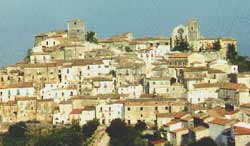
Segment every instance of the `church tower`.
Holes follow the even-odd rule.
[[[75,20],[71,20],[67,22],[67,26],[68,36],[70,38],[77,38],[81,40],[85,40],[85,38],[86,30],[84,22],[79,19],[73,19]]]
[[[200,28],[198,20],[194,19],[189,19],[187,23],[188,31],[188,41],[195,41],[199,39],[200,37],[200,30],[199,30]]]

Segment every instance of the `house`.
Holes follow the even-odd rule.
[[[70,112],[71,112],[73,108],[72,107],[72,102],[70,101],[63,101],[59,103],[59,111],[55,112],[53,116],[53,124],[70,124],[71,122],[69,118]]]
[[[203,103],[204,102],[209,98],[216,98],[214,99],[218,98],[218,94],[217,91],[219,88],[219,84],[217,83],[197,83],[199,84],[194,84],[193,87],[194,87],[193,90],[189,90],[187,93],[187,97],[189,102],[193,104]]]
[[[250,124],[248,123],[236,123],[233,128],[235,142],[235,146],[249,146],[250,144]]]
[[[87,122],[92,120],[96,118],[96,114],[95,109],[97,109],[93,106],[85,106],[82,111],[81,116],[80,114],[80,119],[79,123],[81,126],[87,123]]]
[[[156,115],[157,123],[157,127],[160,128],[165,124],[168,123],[174,119],[174,113],[157,113]]]
[[[2,102],[0,106],[1,106],[1,114],[0,116],[1,122],[6,123],[13,123],[17,122],[17,114],[18,110],[16,101],[9,101],[7,102]]]
[[[170,53],[172,54],[168,54],[168,62],[169,66],[173,66],[177,68],[181,68],[194,66],[192,64],[196,63],[194,62],[199,62],[200,65],[201,63],[203,67],[205,64],[205,59],[203,55],[196,53]]]
[[[96,117],[100,122],[102,124],[107,124],[107,125],[111,123],[112,120],[120,118],[118,119],[124,119],[124,105],[121,103],[103,103],[102,105],[102,103],[96,106]]]
[[[114,82],[112,78],[108,77],[93,77],[95,78],[90,78],[90,79],[92,83],[92,95],[103,94],[109,94],[114,92],[115,88]]]
[[[169,132],[169,137],[168,141],[169,140],[171,144],[178,146],[185,145],[188,143],[189,137],[189,130],[186,128],[179,128],[181,129],[177,129]]]
[[[5,102],[10,101],[14,101],[16,97],[21,97],[25,96],[30,97],[34,97],[35,95],[35,89],[33,85],[33,83],[29,82],[22,82],[24,83],[20,83],[14,84],[4,85],[0,87],[0,97],[1,101]]]
[[[168,113],[172,110],[171,109],[170,103],[161,99],[130,99],[132,100],[128,100],[124,103],[125,113],[125,122],[132,125],[136,124],[139,121],[143,121],[152,126],[157,124],[156,115],[158,113]]]
[[[213,120],[209,123],[209,129],[210,137],[217,143],[215,144],[222,145],[228,145],[233,142],[233,138],[232,131],[233,131],[232,127],[235,123],[235,120],[221,119],[217,118]]]
[[[198,141],[203,138],[205,137],[209,137],[210,136],[209,129],[209,128],[202,126],[196,126],[198,127],[191,128],[190,131],[190,136],[193,141]]]
[[[240,84],[245,84],[249,89],[250,85],[250,74],[248,73],[240,73],[238,74],[237,75],[237,83]]]
[[[41,95],[42,99],[52,99],[57,103],[71,99],[72,97],[77,95],[77,89],[76,87],[72,85],[54,84],[48,84],[45,88],[41,90],[40,97]]]
[[[36,97],[19,97],[16,99],[17,105],[17,110],[18,108],[17,115],[17,121],[23,121],[36,120],[37,108],[37,104]]]
[[[158,94],[160,95],[168,93],[169,87],[170,89],[171,82],[171,78],[169,77],[151,77],[153,78],[146,79],[144,84],[145,86],[146,93],[153,94]]]
[[[129,94],[129,97],[132,98],[139,98],[142,93],[143,93],[143,89],[142,85],[138,84],[127,84],[129,85],[120,86],[118,89],[118,94]]]
[[[44,99],[40,100],[37,100],[37,112],[36,119],[39,121],[51,122],[52,124],[53,119],[53,115],[55,111],[57,106],[58,106],[54,101],[53,99]]]

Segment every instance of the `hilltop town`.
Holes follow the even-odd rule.
[[[151,146],[162,146],[169,144],[176,146],[184,145],[209,137],[218,145],[230,145],[241,146],[250,145],[250,74],[242,62],[247,61],[247,59],[239,63],[240,58],[245,58],[238,55],[237,39],[227,37],[219,37],[209,38],[201,35],[199,21],[195,19],[189,19],[185,24],[176,26],[168,38],[163,36],[135,38],[131,32],[120,34],[106,38],[98,38],[94,32],[87,30],[84,22],[78,19],[67,21],[67,28],[62,30],[55,30],[35,35],[34,46],[30,49],[24,59],[0,69],[0,129],[2,133],[7,132],[10,125],[20,122],[36,121],[56,126],[66,126],[76,123],[82,126],[95,119],[99,122],[101,127],[105,129],[115,120],[120,119],[129,126],[137,125],[139,121],[145,123],[147,128],[144,132],[159,132],[159,138],[147,140],[147,144]]]

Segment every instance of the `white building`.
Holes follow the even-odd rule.
[[[120,119],[124,119],[124,105],[120,103],[102,103],[96,106],[96,117],[100,122],[102,124],[110,124],[111,121],[118,118]]]
[[[0,97],[1,101],[6,102],[11,100],[15,100],[15,98],[19,96],[22,97],[22,96],[29,97],[34,97],[35,95],[35,88],[33,87],[33,83],[27,82],[23,83],[13,84],[11,84],[3,86],[0,87]]]

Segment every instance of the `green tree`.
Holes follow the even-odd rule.
[[[86,40],[92,43],[98,43],[98,40],[96,36],[96,33],[92,31],[88,31],[86,34]]]
[[[204,137],[206,138],[202,138],[202,139],[198,141],[187,145],[188,146],[217,146],[217,145],[214,141],[214,140],[208,137]]]
[[[25,122],[21,122],[17,123],[13,125],[10,126],[8,130],[8,134],[12,137],[16,137],[21,138],[25,137],[25,135],[27,131],[27,126]]]
[[[185,51],[190,50],[189,43],[188,44],[187,39],[183,38],[182,34],[180,37],[176,37],[176,41],[175,46],[173,49],[173,51]]]
[[[96,130],[99,125],[99,121],[96,119],[89,121],[84,125],[83,125],[82,129],[82,133],[83,133],[85,139],[86,139],[92,136]]]
[[[238,55],[236,49],[235,45],[233,44],[229,44],[228,46],[227,53],[228,54],[226,54],[228,59],[229,59],[230,62],[235,62]]]
[[[147,129],[147,126],[145,122],[143,121],[138,121],[135,126],[134,128],[140,132],[141,132]]]
[[[133,52],[133,50],[128,46],[126,46],[125,49],[126,52]]]
[[[120,119],[116,119],[112,121],[110,125],[106,130],[109,135],[111,139],[110,142],[110,146],[146,146],[147,144],[146,140],[142,138],[141,133],[137,131],[134,127],[127,126],[125,122]]]
[[[222,48],[219,40],[218,40],[214,42],[213,45],[213,50],[214,50],[218,51]]]

